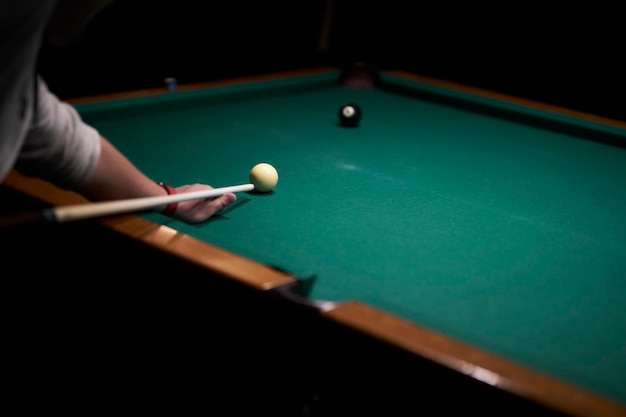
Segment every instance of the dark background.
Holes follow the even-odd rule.
[[[181,84],[325,65],[339,66],[358,61],[369,63],[381,69],[402,69],[626,121],[625,93],[624,28],[619,2],[604,2],[555,0],[475,1],[449,0],[422,2],[391,0],[372,2],[349,0],[331,0],[206,2],[193,0],[117,0],[94,19],[79,41],[66,47],[44,46],[40,61],[41,72],[60,98],[66,98],[163,86],[164,77],[175,77]]]

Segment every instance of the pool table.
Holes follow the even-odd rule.
[[[112,239],[133,242],[129,253],[110,243],[111,259],[152,251],[151,262],[173,262],[177,269],[193,268],[197,276],[185,291],[199,306],[212,297],[206,288],[218,285],[230,288],[228,301],[214,306],[237,303],[241,321],[271,321],[277,326],[299,317],[299,326],[265,334],[304,352],[315,343],[311,335],[334,334],[319,346],[327,360],[351,370],[358,385],[369,378],[356,356],[367,354],[367,367],[392,368],[386,380],[401,379],[404,388],[429,384],[427,397],[464,391],[483,399],[467,408],[483,409],[490,398],[506,399],[513,408],[530,407],[535,415],[626,416],[626,123],[401,71],[380,70],[373,86],[347,85],[339,68],[325,67],[206,83],[71,100],[84,117],[153,179],[176,185],[201,182],[218,187],[247,183],[250,168],[261,161],[273,164],[279,173],[279,182],[270,193],[244,192],[223,213],[200,225],[185,224],[155,212],[131,213],[59,226],[54,230],[96,227]],[[48,205],[86,203],[82,197],[12,171],[3,187]],[[359,104],[363,117],[357,127],[340,126],[337,112],[346,101]],[[165,269],[151,274],[168,288],[178,277]],[[247,308],[250,297],[262,300],[259,308]],[[263,318],[263,313],[279,309],[274,316]],[[344,390],[338,383],[329,392]]]

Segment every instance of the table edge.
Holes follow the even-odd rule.
[[[172,255],[225,277],[236,280],[253,288],[264,291],[285,285],[297,283],[296,278],[284,272],[263,264],[253,261],[187,235],[168,226],[155,223],[134,214],[121,214],[93,220],[109,229]],[[53,206],[90,203],[87,199],[74,192],[61,189],[46,181],[26,176],[12,169],[3,184],[15,190]]]
[[[184,84],[179,84],[175,91],[180,92],[219,87],[223,87],[254,82],[269,81],[289,77],[295,77],[337,72],[337,68],[329,66],[309,68],[287,71],[266,73],[265,74],[245,76]],[[89,103],[134,98],[172,93],[167,87],[156,87],[152,88],[110,93],[81,97],[69,98],[63,101],[73,105],[87,104]]]
[[[556,378],[454,339],[450,337],[387,313],[357,301],[346,301],[322,313],[327,318],[430,361],[502,390],[530,400],[571,416],[602,416],[609,417],[626,416],[626,409],[622,405]]]
[[[621,129],[626,129],[626,121],[624,121],[577,110],[511,95],[442,79],[409,72],[402,70],[387,70],[385,73],[393,76],[436,86],[447,89],[464,92],[469,94],[499,101],[511,103],[548,112],[585,120],[588,121],[615,127]]]

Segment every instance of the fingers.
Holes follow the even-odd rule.
[[[179,219],[189,223],[198,223],[206,221],[211,217],[220,214],[223,210],[237,199],[236,195],[232,193],[228,193],[213,198],[192,200],[186,201],[179,203],[178,207],[174,216]]]
[[[237,197],[234,193],[228,193],[219,197],[219,199],[222,205],[222,209],[228,206],[236,201]]]
[[[223,210],[225,208],[231,204],[236,201],[237,198],[235,194],[231,193],[227,193],[215,198],[208,203],[215,208],[213,215],[220,214]]]

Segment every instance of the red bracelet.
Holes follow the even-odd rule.
[[[173,216],[176,211],[178,204],[179,203],[176,202],[168,204],[162,212],[162,214],[166,215],[167,216]],[[163,188],[164,188],[168,195],[172,195],[176,194],[176,190],[173,187],[162,182],[159,182],[158,185],[159,185]]]

